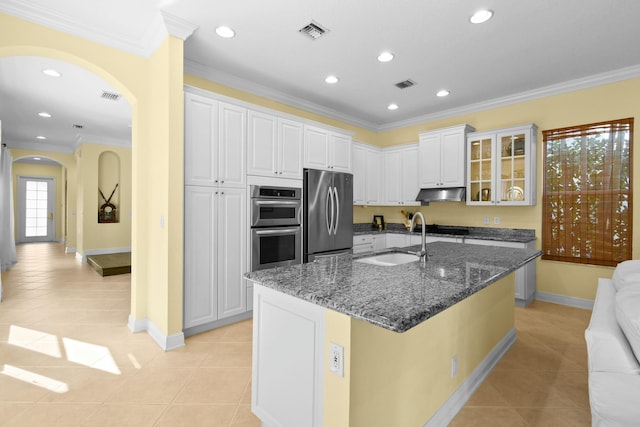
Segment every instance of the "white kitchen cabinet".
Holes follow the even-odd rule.
[[[515,294],[516,304],[526,306],[534,299],[536,288],[536,261],[532,260],[519,269],[515,271]],[[465,244],[518,248],[522,248],[535,249],[535,242],[532,241],[527,243],[500,241],[476,239],[465,239]]]
[[[389,148],[385,149],[383,154],[384,160],[384,195],[383,200],[385,205],[390,205],[417,206],[421,204],[415,200],[420,189],[418,179],[418,144],[409,144],[399,147]]]
[[[372,236],[373,245],[373,249],[376,251],[381,250],[386,248],[386,233],[381,233],[383,234],[377,234]]]
[[[372,235],[353,235],[353,245],[352,250],[353,254],[357,254],[366,253],[372,252],[374,250],[373,237]]]
[[[354,205],[364,205],[366,198],[366,145],[354,142],[352,145],[352,162],[353,184],[353,201]]]
[[[382,204],[383,198],[383,151],[376,147],[366,144],[352,143],[352,160],[354,180],[354,205],[377,205]]]
[[[330,130],[308,125],[304,125],[304,168],[321,169],[343,172],[351,172],[351,160],[352,140],[350,136],[338,133]]]
[[[247,174],[252,175],[298,179],[302,179],[303,131],[303,125],[295,121],[256,111],[249,110],[248,117],[248,155]]]
[[[470,133],[467,137],[468,162],[467,167],[467,205],[528,206],[536,204],[536,149],[537,127],[534,123],[510,128],[481,132]]]
[[[419,160],[419,188],[435,188],[462,187],[466,185],[465,172],[466,172],[465,149],[466,133],[471,132],[475,129],[468,125],[460,125],[456,126],[420,133],[418,154]]]
[[[247,312],[246,285],[242,276],[248,270],[247,257],[247,198],[246,189],[202,186],[186,186],[185,191],[184,263],[184,329],[213,322],[217,320]]]
[[[252,410],[265,426],[297,426],[320,427],[327,424],[323,422],[325,371],[329,344],[325,343],[326,329],[326,309],[310,302],[255,284],[254,289],[255,303],[253,323],[252,388]],[[345,363],[345,370],[350,368]]]
[[[187,92],[185,96],[185,185],[220,186],[227,186],[244,187],[246,183],[246,131],[247,109],[242,107]]]
[[[401,247],[411,246],[410,235],[406,234],[386,233],[386,248]]]

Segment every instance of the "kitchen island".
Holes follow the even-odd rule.
[[[437,242],[427,245],[429,259],[425,265],[415,262],[394,266],[379,266],[358,262],[358,257],[348,255],[329,257],[307,264],[248,273],[247,278],[254,282],[254,347],[252,397],[253,410],[266,426],[418,426],[447,424],[515,340],[513,313],[513,271],[540,255],[540,251],[532,249],[510,249]],[[331,360],[337,373],[329,370],[331,344],[339,345]]]

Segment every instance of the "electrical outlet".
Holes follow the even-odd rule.
[[[335,374],[340,377],[344,377],[344,351],[343,347],[339,345],[334,343],[330,343],[329,354],[329,370]]]
[[[452,357],[451,364],[451,376],[452,378],[457,375],[458,367],[458,362],[457,355],[455,355]]]
[[[490,224],[490,220],[488,216],[485,216],[484,219],[484,223],[485,225],[489,225]]]
[[[494,219],[494,223],[495,225],[499,225],[500,223],[500,218],[499,216],[495,216]]]

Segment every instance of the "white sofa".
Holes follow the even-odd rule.
[[[611,279],[599,279],[596,297],[589,326],[585,332],[588,356],[589,382],[589,395],[593,427],[611,427],[640,426],[640,260],[622,262],[617,266]]]

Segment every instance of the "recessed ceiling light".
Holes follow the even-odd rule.
[[[40,135],[35,137],[38,139],[43,140],[47,139],[47,137],[45,136]]]
[[[41,117],[50,118],[51,116],[52,115],[46,112],[40,112],[37,114]]]
[[[43,69],[42,72],[43,73],[48,76],[55,77],[61,77],[62,75],[61,73],[54,69]]]
[[[334,75],[330,75],[325,78],[325,82],[329,84],[334,84],[338,82],[340,80]]]
[[[33,159],[37,161],[41,160],[41,158],[39,157],[33,157]]]
[[[493,16],[493,12],[490,10],[479,10],[471,16],[470,21],[470,22],[474,24],[478,24],[483,23],[487,21]]]
[[[444,89],[442,89],[436,93],[436,96],[441,97],[445,97],[449,95],[451,93],[448,90]]]
[[[391,53],[386,51],[379,54],[379,56],[377,58],[379,62],[390,62],[392,59],[393,61],[394,55]]]
[[[389,104],[387,108],[390,110],[396,110],[400,107],[397,104],[393,103],[391,104]]]
[[[231,38],[235,36],[235,31],[229,27],[225,26],[220,26],[215,29],[217,35],[223,38]]]

